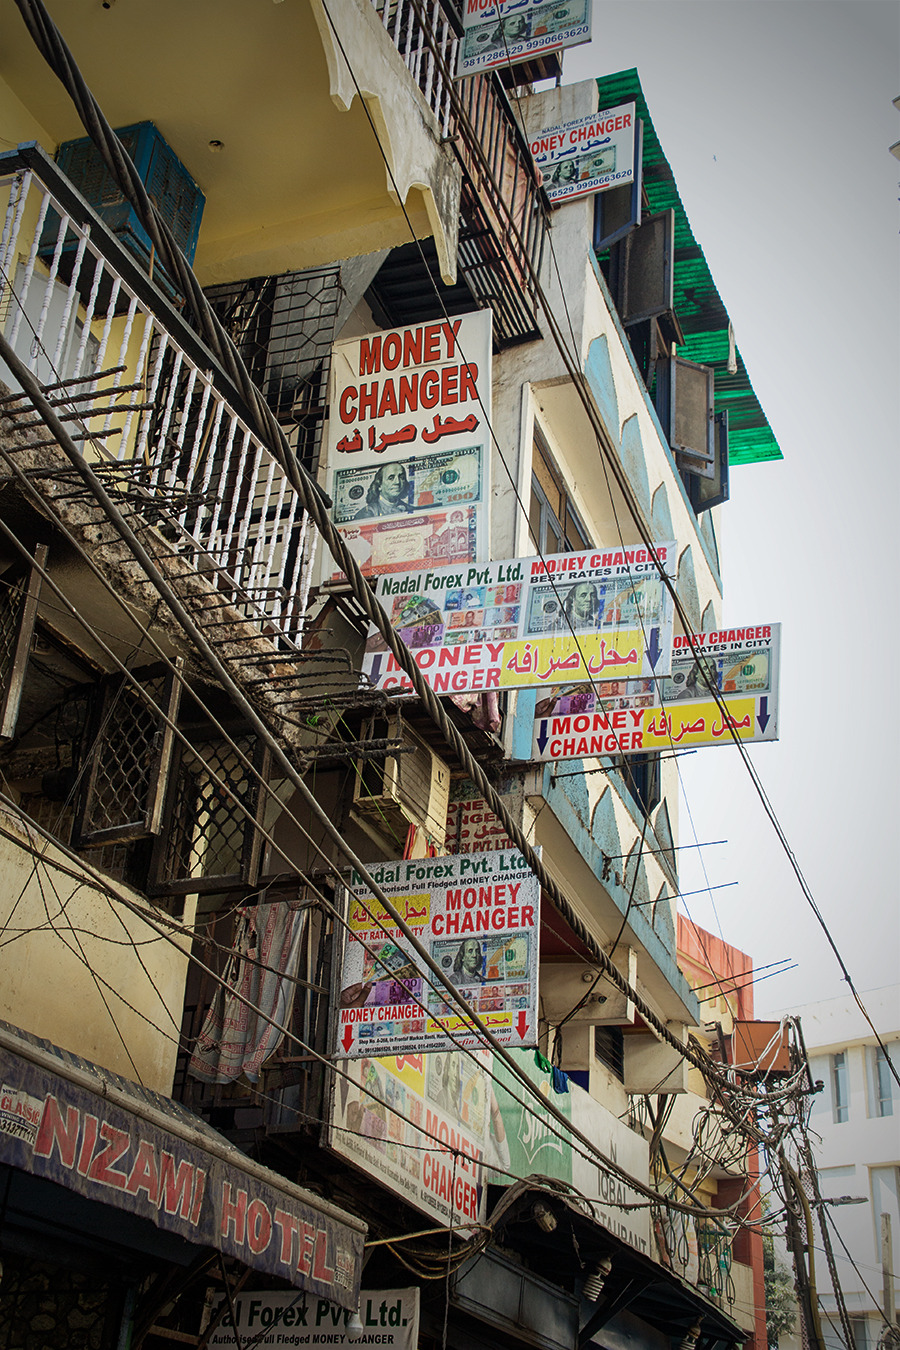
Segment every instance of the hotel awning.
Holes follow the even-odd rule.
[[[255,1162],[179,1104],[0,1021],[0,1163],[71,1190],[86,1199],[151,1221],[160,1229],[202,1247],[211,1248],[346,1308],[357,1309],[366,1223]]]

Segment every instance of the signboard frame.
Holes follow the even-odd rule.
[[[672,541],[652,547],[615,547],[465,567],[412,572],[403,577],[380,576],[376,594],[426,680],[437,693],[458,693],[481,689],[544,687],[560,679],[599,679],[605,669],[615,669],[620,678],[647,677],[669,671],[675,605],[659,571],[674,566],[678,547]],[[362,671],[380,689],[398,691],[411,688],[411,681],[398,665],[377,627],[370,625]]]
[[[543,188],[553,205],[609,190],[633,185],[637,169],[636,104],[631,102],[543,129],[528,140],[534,163],[543,173]]]
[[[517,849],[385,862],[370,867],[370,874],[462,996],[505,1046],[535,1047],[538,1033],[537,979],[540,920],[540,883]],[[333,1053],[343,1058],[379,1058],[392,1053],[417,1054],[459,1047],[479,1049],[483,1035],[429,972],[421,970],[417,952],[355,872],[345,890],[348,902],[332,1039]]]
[[[591,37],[592,0],[531,0],[524,6],[514,0],[465,0],[463,11],[463,36],[458,49],[457,76],[462,77],[501,66],[518,64],[548,53],[589,42]]]
[[[778,699],[781,624],[775,623],[728,628],[674,639],[672,672],[663,678],[599,682],[596,690],[586,685],[559,686],[536,704],[531,757],[536,763],[609,754],[644,754],[655,751],[732,744],[732,731],[748,744],[778,739]],[[700,661],[707,663],[707,673],[714,677],[726,711],[725,715],[701,676]]]
[[[434,323],[419,323],[339,341],[333,345],[326,450],[332,519],[366,576],[482,560],[488,552],[491,451],[492,312],[487,308]],[[343,576],[328,556],[323,565],[323,581],[339,581]]]
[[[420,1288],[413,1286],[406,1288],[360,1290],[358,1315],[364,1331],[351,1336],[346,1329],[352,1312],[321,1298],[313,1300],[304,1295],[277,1290],[240,1290],[212,1312],[219,1320],[207,1343],[213,1349],[232,1350],[238,1343],[267,1350],[271,1347],[304,1345],[315,1346],[347,1346],[365,1343],[389,1344],[396,1350],[417,1350],[420,1313]],[[236,1317],[232,1319],[232,1306]]]

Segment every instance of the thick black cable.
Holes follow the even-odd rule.
[[[713,1061],[699,1054],[695,1048],[683,1045],[623,977],[542,864],[538,856],[440,704],[405,644],[398,638],[354,558],[330,519],[322,492],[291,453],[284,434],[253,382],[195,280],[189,288],[190,300],[204,311],[203,331],[217,355],[221,356],[252,412],[255,407],[260,418],[256,427],[260,440],[270,446],[345,575],[369,619],[376,625],[399,665],[409,677],[424,706],[461,761],[466,772],[485,797],[550,898],[615,986],[629,998],[654,1032],[702,1071],[712,1072]],[[139,213],[148,209],[148,219],[155,221],[156,211],[146,194],[131,194],[129,174],[120,171],[119,159],[126,155],[86,85],[62,37],[39,0],[15,0],[37,45],[72,95],[87,131],[98,145],[111,172]],[[112,154],[110,137],[119,148]],[[183,257],[176,275],[187,265]],[[339,848],[345,847],[338,833]],[[216,332],[217,341],[206,329]]]
[[[339,831],[313,796],[291,761],[236,683],[225,665],[209,645],[196,623],[121,514],[44,397],[39,384],[0,334],[0,354],[31,399],[46,425],[94,495],[109,521],[114,525],[164,601],[222,686],[226,689],[249,724],[264,738],[289,779],[375,898],[380,902],[422,962],[437,978],[498,1057],[531,1094],[535,1086],[518,1064],[500,1044],[426,950],[406,921],[343,839]],[[615,1165],[550,1102],[543,1101],[544,1109],[608,1168],[616,1170]],[[685,1057],[704,1060],[693,1047],[683,1045],[667,1033]],[[627,993],[629,986],[613,965],[613,970]]]

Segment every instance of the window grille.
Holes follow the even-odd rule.
[[[21,569],[17,567],[9,572],[0,591],[0,703],[0,741],[14,737],[23,692],[24,680],[32,642],[40,589],[40,576],[35,568]],[[36,562],[43,567],[46,563],[48,551],[46,545],[38,545],[35,552]]]
[[[78,846],[83,848],[136,839],[155,832],[159,827],[161,802],[171,744],[171,733],[166,726],[163,715],[173,718],[177,710],[179,684],[173,677],[159,672],[143,680],[142,693],[121,679],[106,682],[99,704],[99,715],[94,725],[94,744],[79,817]]]
[[[15,654],[19,624],[24,603],[25,579],[24,575],[7,573],[0,583],[0,680],[5,691],[8,687]]]
[[[154,851],[154,888],[157,893],[194,893],[256,883],[259,871],[261,837],[257,826],[262,796],[257,773],[265,777],[266,762],[261,741],[249,733],[234,733],[233,744],[205,728],[185,730],[189,746],[179,745],[175,752],[164,825]],[[244,761],[244,757],[256,768],[255,774]]]
[[[246,1082],[213,1084],[192,1077],[187,1070],[190,1055],[216,989],[216,976],[224,976],[233,942],[236,909],[226,896],[209,896],[201,901],[203,931],[212,944],[203,948],[202,961],[209,970],[192,963],[189,971],[184,1016],[173,1091],[174,1097],[207,1119],[214,1113],[220,1129],[230,1110],[239,1109],[245,1117],[250,1106],[260,1105],[259,1123],[268,1133],[319,1132],[325,1079],[321,1056],[327,1055],[330,1024],[331,957],[334,923],[300,879],[288,885],[284,879],[266,891],[266,901],[309,908],[302,936],[292,1008],[286,1020],[290,1033],[263,1067],[259,1083],[248,1091]]]
[[[620,1027],[594,1026],[594,1053],[596,1058],[607,1067],[618,1081],[624,1082],[624,1036]]]
[[[340,304],[344,294],[339,268],[329,267],[269,277],[260,277],[210,288],[205,292],[270,407],[280,420],[297,428],[297,456],[312,473],[317,467],[322,427],[327,403],[331,351]]]
[[[698,1285],[706,1290],[722,1304],[733,1304],[735,1300],[735,1289],[732,1277],[732,1235],[717,1224],[695,1221],[696,1225],[698,1252]]]

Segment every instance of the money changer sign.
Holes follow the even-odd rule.
[[[369,870],[431,957],[502,1044],[533,1047],[537,1042],[537,953],[539,930],[539,882],[516,850],[380,863]],[[458,1046],[478,1048],[481,1038],[447,993],[430,972],[420,969],[418,956],[387,913],[353,873],[348,936],[345,944],[335,1053],[345,1057],[376,1057],[452,1048],[449,1032]]]
[[[230,1308],[213,1310],[224,1315],[209,1339],[208,1346],[233,1348],[238,1344],[264,1348],[306,1346],[387,1346],[397,1350],[415,1350],[418,1344],[419,1288],[409,1288],[360,1291],[358,1316],[364,1330],[346,1334],[350,1312],[322,1298],[310,1298],[290,1292],[268,1291],[240,1292],[233,1300],[234,1318]]]
[[[617,547],[464,567],[448,567],[380,578],[377,588],[379,599],[429,684],[438,693],[461,693],[475,690],[558,685],[561,681],[643,677],[668,673],[671,658],[673,603],[659,571],[674,569],[676,545],[668,541],[652,547]],[[362,669],[379,688],[396,692],[412,687],[375,626],[371,626]]]
[[[334,344],[328,442],[329,490],[333,500],[333,520],[364,573],[370,576],[432,566],[475,561],[486,556],[491,402],[491,311],[486,310],[445,320],[375,333]],[[329,567],[329,577],[341,577]]]
[[[543,186],[551,201],[569,200],[633,182],[634,175],[635,104],[631,103],[581,118],[568,121],[540,131],[529,142],[532,155],[543,175]]]
[[[458,74],[462,76],[500,66],[526,61],[541,54],[588,42],[591,34],[591,0],[465,0],[463,11],[463,37],[459,47]]]
[[[778,735],[778,676],[780,644],[780,624],[759,624],[675,637],[671,674],[659,679],[600,680],[595,686],[587,684],[556,685],[536,703],[532,756],[537,761],[592,757],[610,753],[642,753],[653,750],[733,744],[732,734],[747,742],[775,740]],[[721,706],[713,696],[710,686],[720,694]]]

